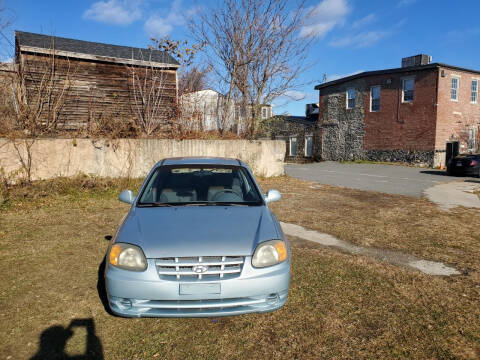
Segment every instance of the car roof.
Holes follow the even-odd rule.
[[[246,166],[241,160],[232,158],[214,157],[174,157],[168,158],[162,160],[157,163],[157,166],[168,165],[219,165],[242,166]]]

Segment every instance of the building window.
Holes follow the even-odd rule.
[[[452,77],[451,82],[451,100],[456,101],[458,101],[458,93],[459,79],[456,77]]]
[[[414,98],[414,93],[415,79],[413,78],[406,78],[402,80],[402,102],[413,102]]]
[[[305,138],[305,157],[312,157],[313,151],[313,136],[311,135],[306,135]]]
[[[350,88],[348,89],[347,90],[347,103],[346,105],[347,109],[353,109],[355,106],[355,100],[356,94],[355,89],[351,88]]]
[[[381,87],[379,86],[373,86],[372,88],[371,86],[370,99],[370,111],[372,112],[376,112],[380,111],[380,95]]]
[[[297,154],[297,137],[295,136],[291,136],[290,139],[289,145],[289,150],[290,156],[296,156]]]
[[[266,107],[262,107],[262,119],[267,119],[268,117],[268,108]]]
[[[478,97],[478,80],[474,79],[471,84],[471,103],[477,103]]]
[[[474,151],[475,150],[476,142],[476,129],[472,127],[473,128],[469,128],[468,137],[468,148],[470,151]]]

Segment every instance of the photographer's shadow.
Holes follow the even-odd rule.
[[[93,359],[104,359],[103,354],[103,348],[100,340],[95,333],[95,325],[92,318],[86,319],[76,319],[72,320],[68,327],[58,326],[53,326],[43,331],[40,337],[40,345],[37,354],[32,357],[31,360],[56,359],[72,359],[76,360]],[[80,355],[70,356],[65,352],[67,342],[74,334],[73,328],[83,327],[87,330],[86,339],[86,349],[85,354]]]

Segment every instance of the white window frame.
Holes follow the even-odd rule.
[[[405,77],[401,79],[402,81],[402,103],[413,103],[413,102],[415,98],[415,77],[413,76],[408,76],[410,77]],[[413,98],[411,99],[405,100],[405,82],[410,80],[413,80]]]
[[[305,150],[304,148],[305,157],[313,157],[313,135],[309,134],[307,135],[305,135],[305,137],[304,142],[305,140],[304,146]],[[311,138],[311,150],[312,150],[310,155],[307,154],[307,138]]]
[[[262,110],[262,119],[267,119],[268,117],[268,108],[266,107],[262,107],[261,112]]]
[[[356,92],[355,88],[347,88],[346,91],[346,109],[354,109],[356,104]],[[349,97],[349,92],[352,91],[353,91],[353,98],[352,98],[354,102],[353,107],[349,107],[349,100],[352,100]]]
[[[456,102],[460,101],[459,100],[459,95],[460,81],[460,77],[452,75],[451,78],[451,93],[450,100]],[[455,79],[456,81],[456,88],[453,87],[454,81]],[[453,97],[454,92],[453,92],[455,89],[455,97]]]
[[[298,139],[297,135],[293,135],[289,137],[289,156],[297,156],[298,150]],[[292,139],[295,139],[296,146],[295,151],[296,149],[295,154],[292,154]]]
[[[381,106],[380,107],[381,91],[381,86],[379,85],[375,85],[370,88],[370,112],[380,112]],[[374,88],[378,88],[379,90],[379,95],[378,99],[379,103],[378,106],[378,110],[373,110],[373,90]]]
[[[468,130],[468,150],[470,151],[474,151],[476,148],[476,135],[477,129],[474,127],[470,127]],[[473,135],[473,138],[470,137],[471,131]],[[472,145],[472,146],[469,145],[473,144]]]
[[[473,104],[477,104],[478,102],[478,83],[479,83],[478,79],[472,79],[471,84],[471,95],[470,102]],[[476,84],[475,89],[475,91],[473,91],[473,86],[474,82]],[[475,97],[474,95],[475,93]]]

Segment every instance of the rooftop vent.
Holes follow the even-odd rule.
[[[432,57],[428,55],[424,54],[420,54],[418,55],[402,58],[401,68],[402,66],[402,68],[406,67],[417,66],[430,64],[432,60]]]

